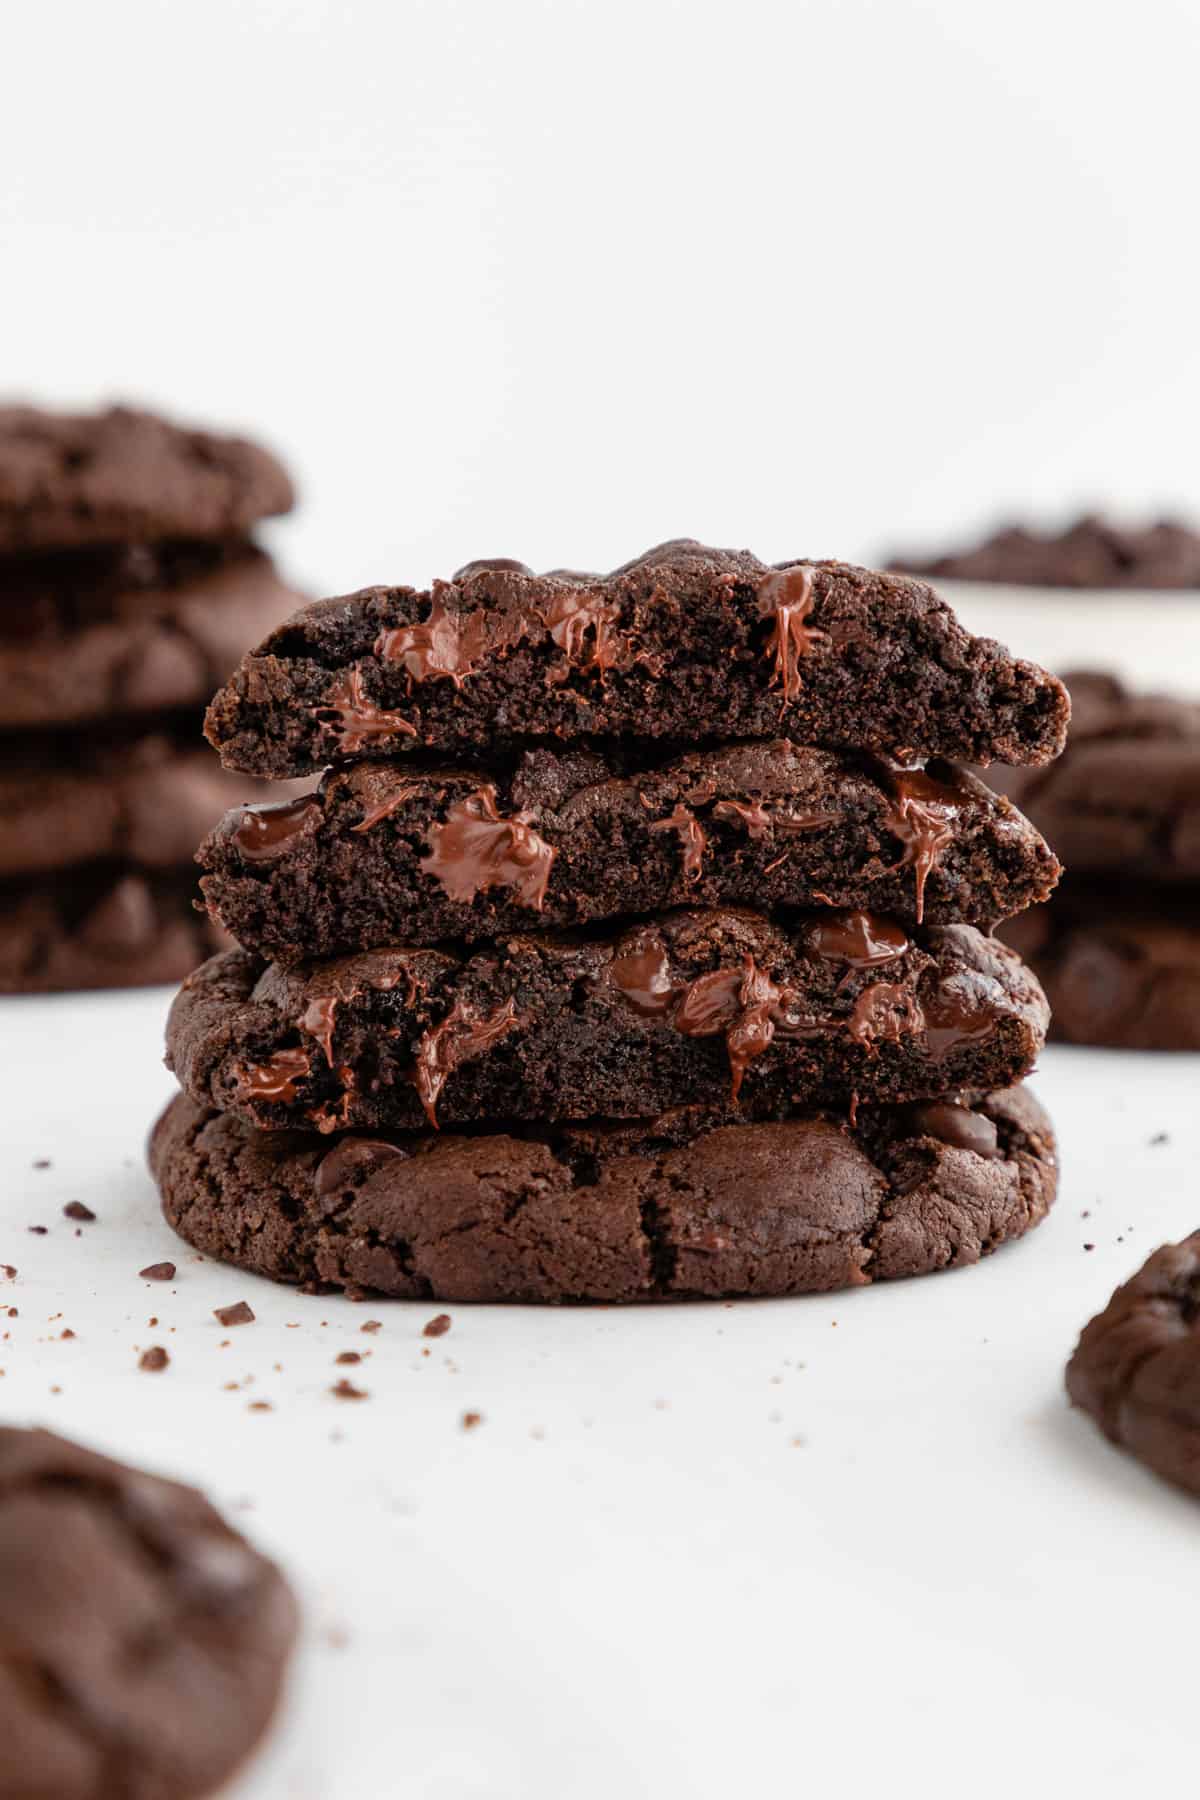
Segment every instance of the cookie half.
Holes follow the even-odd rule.
[[[479,940],[541,924],[560,928],[685,905],[866,909],[914,923],[960,921],[985,927],[1049,895],[1059,872],[1054,856],[1015,808],[951,763],[901,766],[776,740],[630,765],[615,753],[530,751],[505,773],[459,768],[426,770],[403,761],[367,761],[329,772],[314,793],[286,805],[253,805],[229,814],[201,848],[202,888],[212,913],[244,947],[284,962],[376,948],[402,941]]]
[[[45,1431],[0,1427],[0,1722],[4,1745],[0,1794],[11,1800],[37,1795],[60,1800],[101,1800],[119,1795],[156,1800],[198,1800],[217,1791],[252,1752],[274,1715],[297,1626],[296,1604],[280,1572],[230,1527],[197,1491],[110,1460]]]
[[[247,542],[145,547],[20,559],[0,563],[0,729],[23,729],[204,706],[250,644],[294,610],[301,598],[280,579],[269,557]]]
[[[153,414],[124,407],[71,415],[17,405],[0,407],[0,552],[170,539],[226,538],[242,534],[262,518],[289,511],[295,498],[289,476],[271,453],[247,440],[179,426]]]
[[[1200,1231],[1178,1243],[1158,1249],[1132,1279],[1116,1290],[1106,1308],[1086,1326],[1067,1368],[1066,1382],[1071,1401],[1091,1415],[1105,1435],[1166,1479],[1200,1495]]]
[[[915,751],[976,762],[1044,763],[1061,749],[1070,710],[1064,688],[1048,673],[963,630],[948,607],[923,582],[828,561],[767,567],[749,552],[716,550],[681,539],[665,544],[606,576],[557,571],[542,575],[508,561],[474,562],[431,589],[377,588],[307,607],[250,654],[208,711],[208,733],[228,766],[267,776],[302,775],[332,762],[419,749],[469,755],[527,746],[529,738],[572,742],[600,735],[644,742],[777,737],[911,758]]]
[[[193,870],[149,871],[126,865],[101,864],[70,871],[68,875],[37,877],[0,883],[0,993],[41,993],[87,989],[120,988],[178,982],[228,940],[197,908],[197,892]]]
[[[169,1106],[151,1136],[150,1159],[169,1224],[196,1249],[279,1281],[365,1290],[401,1298],[467,1301],[628,1301],[827,1291],[970,1264],[1040,1222],[1054,1200],[1058,1173],[1053,1132],[1042,1108],[1021,1088],[965,1105],[952,1102],[860,1115],[854,1127],[820,1116],[746,1125],[714,1121],[687,1110],[640,1125],[488,1130],[480,1136],[344,1137],[334,1145],[309,1133],[263,1133],[179,1095]]]
[[[817,913],[785,930],[756,913],[686,910],[597,937],[544,934],[511,937],[473,952],[395,947],[285,970],[237,950],[216,957],[190,977],[172,1006],[167,1032],[168,1062],[191,1097],[265,1128],[396,1129],[484,1120],[648,1117],[681,1105],[739,1105],[747,1116],[776,1116],[798,1106],[904,1101],[962,1089],[988,1091],[1023,1077],[1041,1048],[1048,1019],[1044,996],[1012,951],[966,926],[927,927],[909,934],[893,921],[862,913]]]

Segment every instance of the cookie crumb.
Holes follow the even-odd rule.
[[[362,1324],[360,1329],[363,1333],[372,1334],[378,1332],[382,1327],[382,1321],[374,1319],[369,1319]]]
[[[483,1415],[477,1411],[465,1411],[461,1416],[461,1429],[466,1430],[471,1430],[477,1427],[482,1423]]]
[[[1168,1131],[1161,1130],[1152,1135],[1149,1141],[1150,1146],[1158,1146],[1170,1142]]]
[[[60,1334],[60,1339],[67,1340],[75,1339],[76,1335],[74,1330],[70,1328],[65,1328]]]
[[[53,1162],[48,1158],[39,1158],[34,1160],[32,1167],[37,1170],[43,1170],[51,1167]]]
[[[159,1281],[170,1281],[175,1279],[177,1271],[174,1262],[164,1261],[148,1265],[139,1271],[139,1277],[146,1280]]]
[[[5,1263],[0,1263],[0,1271],[7,1279],[14,1279],[18,1273],[16,1266]]]
[[[76,1199],[63,1206],[63,1215],[69,1219],[81,1222],[94,1222],[97,1215],[84,1203]]]
[[[254,1412],[269,1412],[273,1410],[272,1402],[265,1400],[258,1399],[253,1401],[248,1404],[247,1410]]]
[[[249,1305],[242,1300],[227,1306],[215,1309],[213,1315],[222,1325],[227,1327],[254,1322],[255,1315]]]
[[[361,1353],[351,1350],[346,1350],[338,1354],[335,1359],[335,1363],[339,1365],[352,1365],[361,1363],[363,1359]]]
[[[1085,1242],[1083,1245],[1083,1249],[1087,1252],[1095,1251],[1095,1244],[1091,1242]]]
[[[27,1228],[30,1233],[36,1235],[48,1235],[48,1228],[43,1225],[35,1224]]]
[[[359,1400],[369,1397],[367,1391],[357,1387],[346,1378],[342,1378],[329,1391],[338,1399]]]
[[[170,1359],[166,1349],[160,1346],[153,1346],[146,1349],[139,1359],[138,1369],[149,1372],[160,1372],[168,1366]]]
[[[422,1336],[429,1338],[437,1338],[445,1334],[451,1329],[452,1321],[451,1316],[444,1312],[430,1319],[423,1328]]]

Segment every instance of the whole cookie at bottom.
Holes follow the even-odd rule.
[[[102,866],[78,869],[62,876],[0,883],[0,993],[31,993],[143,986],[180,981],[226,940],[196,909],[196,882],[191,870],[151,873],[131,867]]]
[[[196,1800],[216,1792],[249,1755],[271,1722],[297,1626],[296,1606],[281,1573],[228,1525],[197,1490],[126,1467],[45,1431],[3,1428],[0,1438],[0,1800]]]
[[[1124,889],[1072,884],[1069,877],[1052,901],[1004,924],[998,935],[1021,955],[1042,984],[1052,1011],[1050,1036],[1053,1041],[1128,1049],[1200,1050],[1200,903],[1189,894],[1142,886]]]
[[[1178,1244],[1158,1249],[1132,1279],[1116,1290],[1106,1308],[1086,1326],[1067,1368],[1066,1385],[1072,1402],[1090,1414],[1106,1436],[1169,1481],[1200,1494],[1200,1230]]]
[[[289,511],[295,498],[289,477],[271,453],[248,440],[180,426],[153,414],[121,406],[81,415],[48,412],[25,405],[0,406],[0,552],[177,538],[227,538],[241,534],[261,518]]]
[[[1033,1096],[1017,1087],[968,1105],[949,1102],[861,1113],[854,1127],[820,1114],[745,1126],[684,1109],[641,1125],[491,1130],[477,1136],[345,1137],[335,1144],[310,1133],[263,1133],[179,1095],[152,1133],[149,1155],[168,1223],[202,1252],[283,1282],[367,1290],[400,1298],[524,1302],[616,1302],[828,1291],[969,1264],[1039,1223],[1053,1202],[1058,1176],[1051,1124]]]

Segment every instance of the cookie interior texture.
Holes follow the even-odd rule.
[[[1105,1434],[1167,1480],[1200,1495],[1200,1231],[1178,1243],[1158,1249],[1132,1279],[1116,1290],[1105,1309],[1086,1326],[1069,1364],[1066,1379],[1071,1401],[1090,1414]]]
[[[1062,747],[1070,707],[1060,682],[990,640],[972,638],[925,583],[829,561],[769,567],[748,552],[717,550],[681,539],[658,547],[605,577],[557,570],[543,576],[507,561],[475,562],[431,590],[379,588],[307,607],[251,654],[209,707],[208,732],[228,766],[269,776],[298,775],[365,753],[405,754],[422,747],[457,754],[605,737],[690,743],[713,738],[778,738],[898,755],[941,755],[971,761],[1044,762]]]
[[[216,1792],[248,1756],[272,1719],[298,1623],[294,1600],[279,1571],[230,1528],[198,1492],[110,1460],[45,1431],[0,1427],[0,1731],[3,1737],[0,1795],[17,1800],[34,1795],[61,1800],[113,1800],[117,1795],[149,1800],[193,1800]]]
[[[854,1124],[825,1114],[750,1125],[686,1108],[652,1121],[562,1128],[486,1124],[473,1134],[346,1135],[333,1142],[310,1132],[262,1132],[180,1095],[169,1106],[151,1137],[150,1160],[169,1223],[198,1250],[279,1280],[410,1298],[470,1301],[623,1301],[825,1291],[970,1264],[1038,1223],[1053,1202],[1058,1178],[1054,1136],[1033,1095],[1020,1089],[904,1109],[861,1109]]]

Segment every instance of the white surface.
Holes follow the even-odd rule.
[[[1071,0],[344,0],[38,1],[8,34],[0,122],[1,387],[69,401],[118,392],[268,433],[298,464],[305,510],[274,535],[296,573],[321,592],[447,574],[469,558],[506,553],[540,566],[613,567],[662,537],[687,533],[783,556],[875,557],[955,541],[1002,515],[1056,518],[1076,505],[1109,501],[1138,516],[1173,504],[1198,511],[1195,422],[1200,409],[1200,236],[1194,228],[1200,9],[1193,0],[1140,0],[1136,8]]]
[[[0,1318],[3,1416],[44,1422],[203,1485],[288,1566],[305,1599],[308,1631],[283,1729],[238,1791],[239,1800],[612,1800],[612,1796],[920,1793],[933,1799],[1081,1791],[1101,1800],[1176,1782],[1195,1751],[1191,1617],[1198,1510],[1105,1445],[1064,1403],[1061,1369],[1079,1328],[1153,1246],[1195,1227],[1200,1057],[1048,1052],[1035,1085],[1060,1124],[1065,1168],[1060,1203],[1045,1227],[974,1270],[822,1299],[626,1311],[451,1308],[452,1332],[426,1344],[420,1327],[438,1307],[303,1297],[195,1259],[162,1225],[141,1158],[145,1128],[172,1086],[158,1059],[166,994],[3,1002],[6,1115],[0,1257],[20,1272],[0,1290],[19,1318]],[[255,1324],[225,1331],[211,1309],[245,1297]],[[153,1342],[170,1349],[166,1373],[140,1373],[137,1350]],[[345,1373],[370,1390],[366,1402],[339,1402],[328,1390]],[[141,1266],[176,1258],[173,1286],[139,1282]],[[77,1229],[60,1209],[84,1197],[99,1219]],[[334,1367],[346,1347],[372,1352],[357,1370]]]

